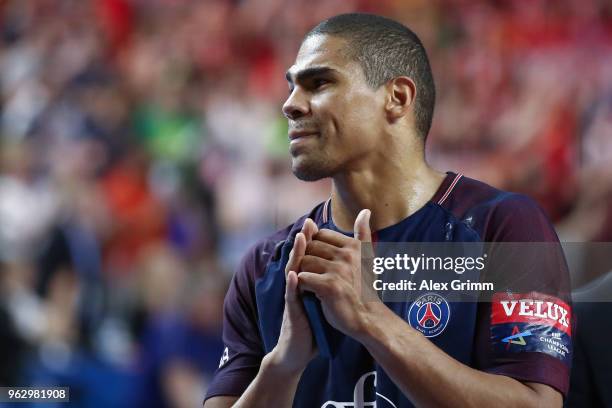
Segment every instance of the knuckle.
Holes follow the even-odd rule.
[[[313,259],[315,259],[310,255],[306,255],[302,258],[301,263],[301,270],[311,271],[314,265]]]
[[[352,266],[350,266],[346,264],[345,264],[341,266],[340,273],[343,277],[350,277],[352,274],[352,270],[353,270]]]
[[[327,275],[326,277],[325,275],[325,286],[328,292],[331,293],[337,293],[339,288],[339,284],[337,279],[335,277]]]
[[[342,260],[338,261],[336,261],[331,264],[330,271],[336,274],[341,274],[344,272],[345,262]]]
[[[339,255],[339,259],[344,263],[352,264],[355,260],[355,256],[354,251],[344,249],[340,251]]]
[[[316,243],[313,241],[307,244],[305,252],[306,255],[311,255],[316,249]]]
[[[342,291],[340,282],[337,280],[333,279],[328,282],[327,289],[328,287],[328,293],[332,296],[336,297],[340,295],[341,291]]]

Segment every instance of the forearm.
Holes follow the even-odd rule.
[[[233,406],[234,408],[281,407],[288,407],[292,406],[294,397],[300,377],[302,372],[286,372],[282,370],[274,363],[272,354],[270,353],[263,358],[259,372],[240,398]]]
[[[542,401],[539,394],[531,387],[509,377],[490,374],[473,369],[450,357],[417,331],[413,329],[384,305],[376,305],[375,318],[368,321],[363,332],[359,334],[358,338],[398,387],[418,407],[480,407],[484,406],[507,407],[528,407],[540,405]]]

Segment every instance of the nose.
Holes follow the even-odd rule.
[[[308,114],[309,110],[309,104],[307,99],[302,91],[297,87],[290,93],[288,98],[285,102],[282,108],[282,111],[285,117],[292,120],[295,120],[303,116]]]

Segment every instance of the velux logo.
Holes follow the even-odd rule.
[[[568,305],[561,300],[555,297],[535,292],[525,294],[512,294],[498,293],[493,296],[492,315],[492,324],[519,322],[535,325],[544,325],[557,328],[571,336],[571,329],[570,323],[571,315],[571,311]]]
[[[517,301],[500,301],[506,315],[507,316],[512,316],[516,311],[518,316],[533,316],[537,318],[542,318],[554,320],[566,327],[569,327],[568,314],[568,310],[555,303],[535,300],[522,299]]]

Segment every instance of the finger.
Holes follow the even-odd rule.
[[[344,235],[338,232],[328,229],[321,229],[314,235],[313,239],[324,242],[337,247],[343,247],[347,245],[351,240],[351,238]]]
[[[288,303],[297,300],[297,289],[298,281],[296,272],[292,270],[287,273],[286,282],[286,287],[285,298]]]
[[[311,219],[307,218],[304,223],[302,228],[302,232],[304,233],[306,240],[307,243],[311,242],[313,237],[318,231],[318,227],[315,222]]]
[[[300,266],[302,271],[307,271],[321,274],[322,273],[329,272],[334,266],[333,262],[322,258],[310,255],[304,255],[301,262]]]
[[[322,241],[314,240],[307,244],[305,254],[319,257],[324,259],[331,260],[335,259],[338,253],[338,247],[334,246]]]
[[[300,272],[297,277],[298,277],[298,284],[301,291],[309,291],[315,293],[316,296],[320,298],[326,297],[330,291],[330,287],[328,275],[324,275],[310,272]]]
[[[362,242],[372,242],[372,239],[370,225],[371,211],[368,209],[362,209],[356,218],[354,226],[354,237]]]
[[[287,274],[286,284],[285,301],[285,306],[287,314],[289,319],[293,319],[303,312],[303,306],[299,300],[298,287],[298,276],[296,272],[291,269]]]
[[[305,253],[306,246],[306,242],[304,234],[300,231],[296,236],[294,241],[293,248],[290,253],[289,259],[286,266],[285,271],[286,275],[290,270],[299,270],[299,267],[301,260]]]

